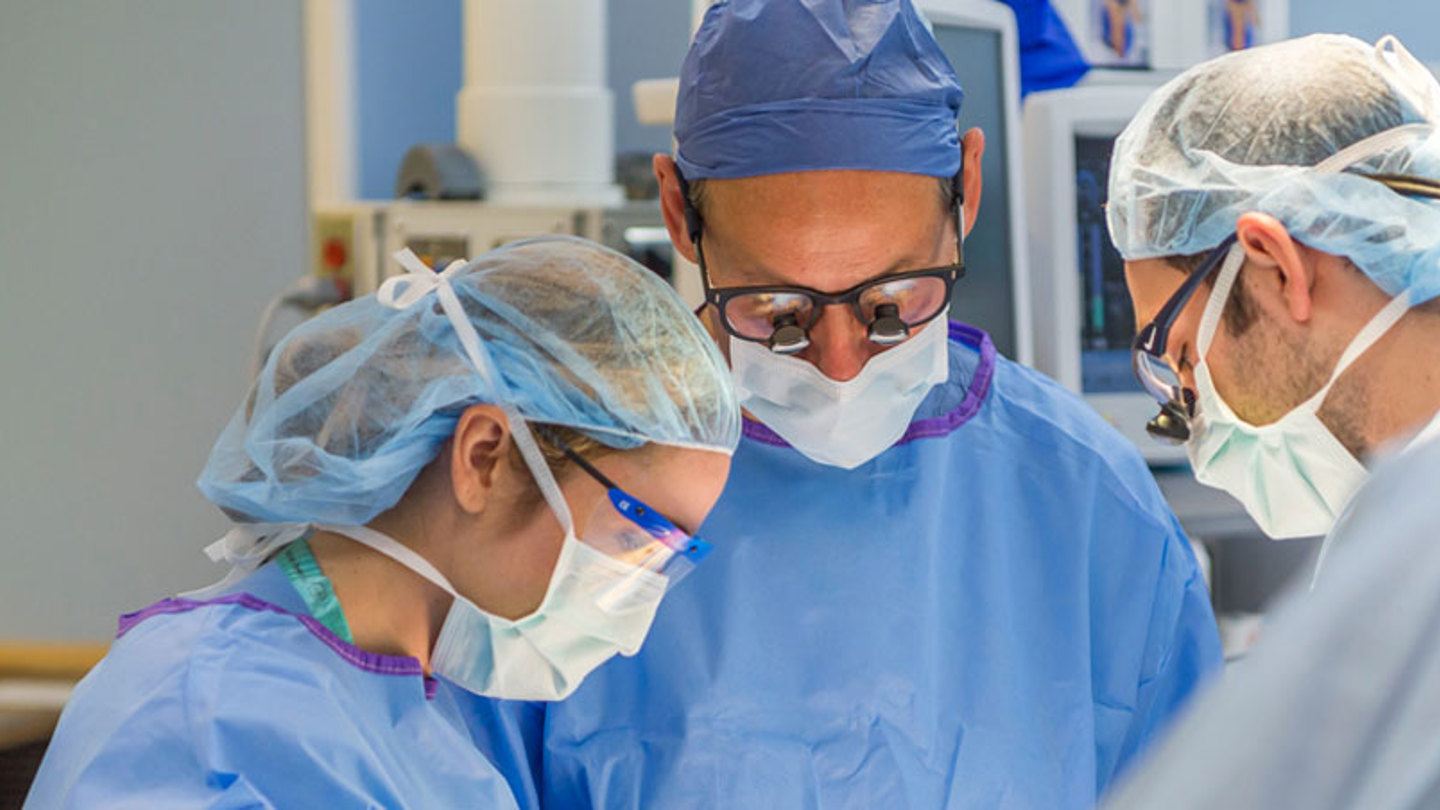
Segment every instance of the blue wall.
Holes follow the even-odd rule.
[[[361,176],[357,185],[363,198],[387,198],[393,195],[394,176],[406,148],[419,142],[453,142],[455,96],[462,83],[461,0],[356,0],[357,116],[357,150]],[[635,122],[629,88],[636,79],[676,76],[687,46],[690,3],[685,0],[605,0],[610,10],[608,75],[615,93],[616,151],[663,151],[669,149],[669,134],[663,127],[644,127]],[[1386,33],[1399,32],[1409,48],[1423,61],[1440,63],[1440,5],[1434,0],[1291,0],[1291,29],[1297,35],[1319,32],[1349,33],[1371,41]],[[1191,2],[1187,0],[1153,0],[1157,2]]]
[[[430,142],[451,143],[455,137],[455,99],[463,81],[461,7],[460,0],[357,0],[354,13],[356,73],[356,147],[360,176],[356,187],[363,198],[392,198],[395,178],[401,159],[411,145]]]

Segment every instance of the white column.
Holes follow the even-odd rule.
[[[311,207],[352,201],[356,195],[357,170],[355,141],[353,0],[304,0],[306,155],[309,203]]]
[[[618,203],[622,191],[614,184],[613,99],[605,79],[606,4],[595,0],[466,0],[464,8],[464,85],[457,99],[457,142],[474,156],[487,180],[487,199],[500,204],[585,206]]]

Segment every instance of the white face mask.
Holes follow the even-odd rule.
[[[432,673],[479,695],[503,699],[555,701],[568,696],[590,672],[616,654],[635,655],[645,638],[667,586],[666,577],[620,562],[578,540],[573,531],[568,531],[545,597],[534,613],[514,621],[489,614],[461,595],[437,569],[410,548],[365,526],[325,526],[318,527],[350,538],[389,557],[422,576],[454,597],[431,657]],[[618,590],[627,594],[620,605],[606,597]]]
[[[902,344],[871,358],[855,378],[841,383],[826,377],[815,365],[797,358],[776,354],[760,344],[736,340],[731,342],[731,366],[741,405],[801,453],[819,463],[851,470],[883,453],[903,436],[917,407],[934,386],[947,380],[949,371],[947,309],[922,328],[920,332]]]
[[[1338,378],[1409,310],[1408,294],[1393,299],[1357,334],[1340,358],[1328,382],[1317,393],[1271,424],[1256,427],[1243,421],[1224,402],[1215,387],[1206,358],[1211,342],[1245,255],[1243,247],[1235,245],[1222,268],[1202,318],[1197,341],[1199,362],[1194,370],[1199,404],[1194,435],[1186,447],[1198,481],[1224,490],[1239,499],[1264,532],[1277,540],[1327,534],[1367,476],[1367,470],[1318,418],[1319,409]]]

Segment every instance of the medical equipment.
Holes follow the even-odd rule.
[[[523,207],[483,202],[397,200],[393,201],[357,202],[317,207],[312,218],[312,273],[348,285],[356,297],[375,292],[384,279],[404,271],[390,254],[408,247],[428,265],[442,267],[455,258],[470,258],[516,240],[542,234],[572,234],[594,239],[601,237],[604,216],[601,208],[547,207]]]
[[[1126,86],[1093,86],[1033,94],[1027,102],[1024,122],[1029,246],[1034,262],[1035,366],[1078,394],[1137,445],[1151,464],[1180,464],[1186,460],[1183,448],[1161,444],[1148,436],[1144,427],[1155,411],[1154,399],[1142,389],[1132,373],[1130,352],[1136,329],[1121,258],[1110,242],[1104,215],[1111,152],[1116,137],[1156,88],[1145,83]]]
[[[456,99],[456,144],[422,144],[411,149],[397,169],[396,201],[317,201],[312,210],[312,274],[334,281],[357,297],[375,291],[383,280],[402,271],[390,254],[408,247],[428,263],[443,267],[450,259],[473,257],[506,243],[541,234],[572,234],[600,241],[641,261],[668,278],[671,261],[655,251],[655,230],[664,226],[656,201],[626,202],[614,181],[613,100],[605,79],[605,7],[590,0],[549,0],[537,3],[514,3],[507,0],[466,0],[464,6],[464,84]]]
[[[1018,43],[1013,12],[1001,3],[966,0],[917,0],[917,6],[932,24],[934,37],[965,86],[966,98],[958,120],[961,132],[978,126],[987,137],[983,164],[984,192],[977,222],[964,244],[967,275],[955,288],[950,307],[950,318],[985,329],[1001,353],[1024,364],[1034,362],[1034,347],[1031,306],[1031,255],[1024,228],[1026,189],[1023,184]]]

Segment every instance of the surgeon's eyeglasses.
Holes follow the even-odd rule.
[[[828,293],[801,286],[753,286],[716,288],[711,285],[702,245],[703,221],[690,199],[688,183],[681,176],[680,180],[689,234],[696,251],[707,304],[714,307],[726,332],[739,339],[764,344],[778,354],[795,354],[810,346],[809,333],[827,306],[848,306],[867,330],[869,341],[888,347],[905,341],[915,330],[937,317],[949,305],[955,284],[965,273],[959,182],[957,172],[952,213],[956,221],[956,262],[950,265],[902,272],[873,279],[839,293]]]
[[[606,489],[607,497],[600,502],[586,521],[576,524],[577,539],[613,558],[639,569],[644,569],[667,577],[667,588],[672,586],[713,550],[710,543],[683,530],[661,513],[625,491],[552,432],[547,432],[543,439],[557,448],[569,459]]]
[[[1146,424],[1146,429],[1151,437],[1168,444],[1179,445],[1190,440],[1195,394],[1181,385],[1178,375],[1166,358],[1168,339],[1175,320],[1198,289],[1221,265],[1238,238],[1233,234],[1212,251],[1195,271],[1190,274],[1152,320],[1140,331],[1132,345],[1132,370],[1142,386],[1161,406],[1160,412]]]
[[[1132,345],[1132,368],[1138,381],[1160,404],[1161,410],[1146,426],[1148,434],[1162,442],[1175,445],[1186,443],[1191,437],[1195,403],[1195,394],[1181,385],[1177,374],[1166,359],[1168,338],[1175,320],[1202,283],[1220,267],[1238,238],[1233,234],[1214,249],[1165,304],[1153,320],[1140,331]],[[1394,173],[1370,173],[1351,168],[1346,171],[1383,184],[1395,192],[1406,196],[1440,200],[1440,181],[1422,176]]]

